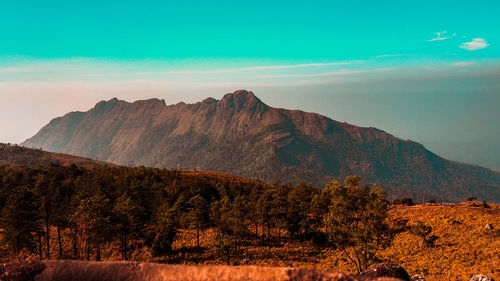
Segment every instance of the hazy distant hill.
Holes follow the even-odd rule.
[[[446,160],[429,151],[421,144],[408,140],[402,140],[375,128],[365,128],[335,121],[319,114],[275,108],[266,105],[251,92],[241,90],[224,96],[221,100],[210,98],[194,104],[181,103],[167,106],[163,100],[153,99],[130,103],[115,99],[100,102],[92,109],[86,112],[73,112],[53,120],[33,137],[25,141],[23,145],[55,152],[62,152],[129,166],[143,165],[157,167],[197,169],[219,171],[267,181],[307,181],[321,186],[334,178],[342,178],[351,174],[359,174],[368,182],[376,182],[399,196],[419,194],[457,201],[469,196],[500,202],[500,175],[488,169]]]
[[[114,166],[113,164],[105,163],[91,159],[59,153],[48,152],[38,149],[34,149],[13,145],[0,143],[0,165],[23,166],[27,166],[31,167],[57,165],[67,166],[74,164],[83,167],[91,167],[97,165],[110,165]]]

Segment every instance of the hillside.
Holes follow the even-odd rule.
[[[35,147],[54,152],[61,152],[129,166],[144,166],[218,171],[271,182],[276,180],[297,182],[304,181],[322,186],[333,178],[341,178],[353,174],[361,175],[367,183],[377,183],[397,196],[412,196],[420,200],[439,199],[450,201],[459,201],[468,196],[496,202],[500,202],[500,174],[481,167],[448,161],[431,152],[419,143],[400,139],[378,129],[360,127],[335,121],[319,114],[270,107],[257,98],[252,92],[241,90],[224,96],[221,100],[210,98],[194,104],[181,103],[167,106],[163,100],[153,99],[130,103],[116,99],[100,102],[92,109],[86,112],[73,112],[53,120],[35,135],[21,144],[30,147]]]
[[[227,263],[226,255],[221,253],[219,241],[224,227],[242,226],[241,234],[234,243],[234,231],[224,237],[233,242],[229,244],[230,264],[281,267],[308,268],[354,273],[356,270],[342,251],[326,240],[324,220],[314,218],[319,214],[325,216],[330,207],[314,204],[320,194],[329,193],[307,186],[269,186],[262,183],[219,173],[169,170],[139,167],[130,168],[124,167],[95,166],[91,168],[57,166],[35,167],[0,166],[0,189],[1,223],[7,227],[10,218],[18,231],[33,222],[42,227],[43,232],[30,232],[32,246],[13,255],[8,246],[12,247],[11,231],[0,232],[0,262],[12,261],[20,257],[32,259],[88,259],[110,261],[121,260],[167,262],[172,264],[209,265]],[[379,250],[377,262],[390,261],[401,265],[411,274],[422,274],[429,280],[466,280],[470,274],[485,274],[496,279],[500,277],[498,269],[500,245],[498,226],[500,222],[500,205],[470,202],[458,204],[431,204],[411,206],[389,205],[388,222],[392,225],[405,225],[396,234],[391,247]],[[439,237],[432,247],[422,245],[422,239],[409,232],[419,221],[432,228],[431,234]],[[170,248],[162,255],[154,255],[155,241],[164,226],[168,228]],[[202,203],[200,209],[192,198],[198,198]],[[300,235],[292,235],[297,226],[301,229]],[[204,218],[200,228],[198,218]],[[485,224],[490,224],[493,229],[486,229]],[[90,230],[79,231],[90,225]],[[200,237],[198,248],[197,229]],[[31,215],[30,211],[40,215]]]
[[[481,273],[493,277],[496,281],[500,276],[500,258],[497,254],[500,250],[500,238],[492,231],[487,231],[484,227],[487,223],[492,224],[496,229],[500,222],[500,206],[491,204],[491,210],[465,203],[452,205],[419,205],[408,207],[394,206],[390,213],[390,220],[407,219],[410,226],[420,221],[432,227],[432,234],[440,237],[433,248],[426,248],[421,245],[421,239],[407,232],[400,233],[396,237],[392,246],[381,253],[381,260],[394,262],[404,267],[410,275],[419,274],[425,276],[427,280],[468,280],[469,275]],[[239,260],[239,263],[263,266],[288,266],[345,272],[353,272],[354,268],[349,264],[340,250],[333,250],[314,246],[310,243],[303,244],[296,241],[286,241],[283,246],[257,246],[259,241],[250,241],[241,249],[246,255]],[[183,230],[173,245],[178,250],[176,261],[180,263],[197,264],[197,260],[203,260],[205,264],[222,263],[211,253],[191,253],[186,250],[195,246],[195,233],[191,230]],[[209,248],[216,235],[215,231],[209,230],[203,235],[202,246]]]
[[[106,165],[115,166],[114,164],[106,163],[87,158],[80,157],[66,154],[48,152],[38,149],[33,149],[19,146],[0,143],[0,165],[25,166],[33,167],[40,166],[60,165],[67,166],[74,164],[83,167],[90,167],[98,165]]]

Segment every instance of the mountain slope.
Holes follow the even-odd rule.
[[[65,154],[48,152],[38,149],[33,149],[19,146],[0,143],[0,165],[23,166],[33,167],[40,166],[60,165],[67,166],[74,164],[81,167],[87,167],[87,168],[98,165],[107,165],[114,166],[113,164],[97,161],[92,159],[86,158]]]
[[[100,102],[88,112],[74,112],[53,120],[33,137],[25,141],[22,145],[88,157],[123,165],[141,165],[157,167],[198,169],[226,172],[267,181],[308,181],[321,186],[333,178],[342,178],[351,174],[359,174],[368,182],[376,182],[399,196],[415,195],[441,198],[447,200],[460,200],[467,196],[474,196],[487,200],[500,201],[500,175],[484,168],[448,161],[430,152],[420,144],[406,140],[402,140],[375,128],[365,128],[335,121],[319,114],[275,108],[266,105],[251,92],[241,90],[224,96],[220,101],[210,98],[194,104],[181,103],[167,106],[163,100],[154,99],[130,103],[115,99]]]

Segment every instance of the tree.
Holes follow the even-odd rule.
[[[55,189],[56,191],[56,176],[57,170],[52,172],[55,174],[50,178],[43,173],[38,174],[35,178],[35,186],[34,190],[37,196],[40,200],[40,211],[42,214],[45,225],[45,230],[46,238],[45,236],[46,250],[46,258],[50,260],[50,226],[53,221],[53,205],[55,201],[54,194]]]
[[[116,228],[120,234],[120,238],[122,257],[123,260],[128,260],[128,239],[131,234],[138,228],[138,223],[140,210],[136,202],[126,193],[125,193],[116,200],[113,208],[113,212],[116,223]]]
[[[189,204],[188,213],[187,215],[190,225],[196,229],[197,244],[197,248],[200,249],[200,230],[204,229],[208,225],[209,217],[209,210],[208,205],[206,201],[202,196],[198,194],[191,198],[188,203]]]
[[[86,251],[86,259],[90,261],[90,246],[94,245],[96,249],[96,260],[100,262],[101,256],[101,246],[105,241],[106,234],[110,231],[110,206],[109,199],[99,189],[94,195],[90,196],[86,195],[82,195],[74,214],[74,218],[79,226]]]
[[[376,255],[378,251],[387,247],[391,244],[393,237],[392,232],[386,221],[389,204],[386,199],[386,195],[380,188],[376,187],[370,190],[369,188],[360,188],[359,184],[360,180],[360,176],[350,176],[345,179],[344,185],[339,185],[333,184],[331,187],[331,199],[329,215],[325,219],[325,223],[328,227],[328,233],[330,238],[335,245],[344,252],[348,259],[356,268],[360,272],[369,267],[376,259]]]
[[[304,183],[300,183],[292,188],[288,193],[287,199],[287,203],[288,209],[286,213],[287,229],[290,234],[293,238],[298,238],[301,234],[303,242],[305,240],[310,228],[312,221],[308,218],[311,213],[311,204],[313,192],[313,187]]]
[[[267,226],[268,232],[268,236],[270,236],[270,232],[271,226],[273,219],[273,204],[272,206],[274,192],[270,189],[266,189],[261,195],[255,205],[256,212],[258,221],[262,226],[262,235],[261,233],[262,241],[263,245],[265,241],[265,235],[264,226]]]
[[[172,244],[174,240],[177,233],[178,219],[177,221],[179,207],[178,203],[171,206],[167,203],[163,203],[159,208],[158,212],[156,216],[154,229],[156,233],[153,243],[152,247],[152,254],[156,257],[170,255],[172,252]]]
[[[247,218],[247,213],[246,201],[244,196],[237,196],[232,203],[232,207],[230,219],[230,226],[233,237],[234,237],[236,254],[237,258],[239,255],[239,245],[240,239],[248,233],[248,226],[246,222]]]
[[[234,244],[233,240],[229,237],[225,236],[218,232],[214,242],[214,246],[219,255],[225,257],[227,266],[228,265],[230,265],[230,254],[231,250],[234,245]]]
[[[20,186],[13,189],[7,198],[6,203],[2,210],[2,215],[0,219],[0,227],[3,231],[2,235],[4,241],[11,250],[16,252],[25,249],[32,251],[35,249],[36,242],[35,235],[38,234],[40,239],[41,234],[40,217],[38,213],[39,203],[32,190],[25,186]]]

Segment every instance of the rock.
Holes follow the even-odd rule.
[[[470,280],[471,281],[494,281],[494,279],[490,277],[484,275],[478,274],[480,275],[473,275]]]
[[[306,269],[300,269],[284,267],[234,266],[193,266],[130,262],[91,262],[64,260],[52,260],[31,262],[27,261],[0,265],[0,281],[8,281],[96,281],[198,281],[318,281],[402,281],[391,277],[402,276],[400,271],[404,272],[408,278],[402,280],[410,280],[406,271],[399,267],[399,275],[395,275],[394,272],[380,275],[359,276],[343,273]],[[393,270],[392,267],[386,267]]]
[[[418,275],[419,274],[415,275],[412,275],[411,277],[411,281],[426,281],[426,280],[422,275]]]
[[[404,280],[411,281],[410,277],[406,270],[400,266],[396,264],[390,263],[383,263],[374,267],[367,269],[359,274],[357,275],[360,277],[365,278],[369,280],[370,278],[374,279],[378,277],[387,277],[398,278]]]
[[[494,227],[490,224],[486,224],[484,228],[487,230],[492,230],[493,228]]]
[[[425,237],[423,241],[422,240],[422,245],[429,247],[433,247],[434,246],[434,242],[438,239],[439,239],[439,236],[433,235],[431,236]]]

